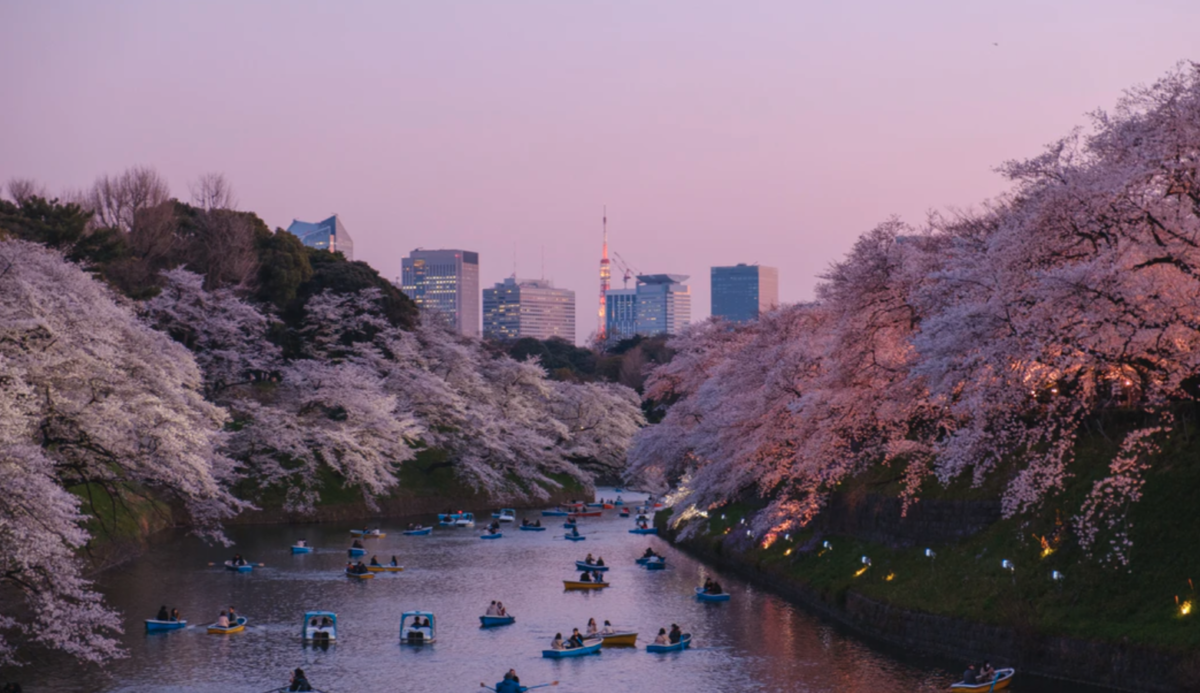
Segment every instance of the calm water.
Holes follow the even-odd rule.
[[[470,692],[494,684],[511,666],[525,685],[560,680],[560,693],[607,691],[943,691],[956,677],[944,670],[885,655],[824,624],[787,603],[675,551],[659,538],[628,534],[632,522],[606,510],[607,517],[580,520],[585,542],[564,541],[561,518],[541,518],[548,532],[523,532],[506,525],[501,540],[480,541],[481,529],[437,529],[428,537],[402,537],[399,525],[383,524],[388,537],[365,542],[385,562],[395,553],[406,571],[355,582],[341,575],[350,539],[346,526],[260,527],[233,528],[231,536],[246,559],[267,564],[245,575],[214,567],[233,553],[180,534],[162,542],[137,561],[105,575],[100,583],[111,604],[126,614],[124,643],[131,657],[112,664],[107,674],[77,671],[56,662],[38,662],[17,675],[29,691],[264,691],[287,682],[291,668],[304,667],[315,687],[325,691]],[[639,649],[604,649],[600,655],[559,661],[540,658],[555,633],[584,627],[589,617],[640,632]],[[564,592],[561,580],[578,578],[572,562],[590,552],[606,559],[612,586],[598,593]],[[321,609],[339,614],[338,642],[325,650],[303,645],[298,635],[303,612]],[[435,612],[438,643],[421,649],[398,645],[399,615],[409,609]],[[694,634],[692,650],[664,655],[649,654],[640,648],[671,622]],[[190,625],[185,631],[146,635],[141,619],[154,616],[161,604],[179,608]],[[203,627],[231,604],[250,619],[247,632],[230,636],[207,635]],[[698,604],[692,588],[712,574],[734,595],[731,603]],[[515,625],[483,631],[477,621],[492,599],[502,600],[517,619]],[[668,570],[650,573],[634,563],[648,545],[668,557]],[[303,536],[317,550],[312,554],[291,556],[288,547]],[[1050,689],[1024,682],[1017,690]]]

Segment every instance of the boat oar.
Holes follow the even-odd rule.
[[[1000,677],[1000,673],[997,673],[989,689],[989,693],[991,693],[995,690],[995,686],[998,681]]]
[[[483,688],[485,688],[495,693],[495,689],[491,687],[486,685],[485,683],[481,682],[480,685]]]
[[[554,682],[532,686],[525,688],[526,691],[538,688],[556,686],[560,683],[557,681],[552,681]]]

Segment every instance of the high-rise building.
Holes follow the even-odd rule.
[[[600,283],[598,313],[598,331],[597,338],[601,341],[605,340],[608,325],[607,312],[608,304],[607,293],[610,289],[611,270],[607,242],[607,219],[605,206],[602,219],[603,235],[602,256],[599,269]]]
[[[528,337],[543,339],[558,337],[573,343],[575,339],[575,295],[573,291],[554,287],[550,281],[543,279],[520,279],[511,277],[483,291],[483,331],[485,339],[510,340]]]
[[[606,293],[606,323],[605,336],[611,341],[616,341],[637,335],[637,294],[636,289],[610,289]]]
[[[452,324],[457,331],[466,336],[478,337],[480,333],[480,294],[478,253],[456,249],[440,250],[415,249],[402,262],[401,289],[424,313],[438,315]]]
[[[735,266],[711,267],[711,312],[713,316],[721,317],[733,322],[742,323],[754,320],[763,312],[768,312],[778,306],[778,268],[753,265],[739,264]]]
[[[687,275],[666,274],[638,275],[636,290],[637,306],[636,329],[638,334],[649,336],[659,334],[679,334],[690,321],[691,296],[689,287],[682,283],[688,279]]]
[[[331,252],[341,252],[347,260],[353,260],[353,242],[338,216],[335,214],[327,219],[313,223],[294,220],[288,228],[288,232],[298,237],[305,246],[327,250]]]

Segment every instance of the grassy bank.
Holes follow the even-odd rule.
[[[833,606],[843,605],[850,591],[902,608],[1013,628],[1016,632],[1146,645],[1176,651],[1200,649],[1200,598],[1190,580],[1200,578],[1200,502],[1200,441],[1192,421],[1166,441],[1147,478],[1142,500],[1131,507],[1132,564],[1126,568],[1105,567],[1098,559],[1103,547],[1088,557],[1071,534],[1071,518],[1096,479],[1104,474],[1116,448],[1113,433],[1092,432],[1082,439],[1066,490],[1046,504],[1037,516],[1006,519],[961,542],[894,548],[844,535],[818,534],[819,528],[799,532],[768,547],[748,544],[740,520],[757,509],[758,503],[732,504],[710,514],[705,530],[696,540],[707,552],[738,552],[738,560],[805,586]],[[838,493],[897,494],[898,484],[889,482],[886,470],[845,483]],[[971,499],[994,497],[1003,483],[980,489],[963,487],[931,490],[930,498]],[[1012,562],[1012,570],[1001,567],[1004,560]],[[1062,580],[1051,579],[1055,570],[1062,574]]]

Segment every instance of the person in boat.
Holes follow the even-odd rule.
[[[302,691],[307,692],[313,690],[302,669],[298,668],[293,671],[287,691],[293,692]]]
[[[498,616],[505,617],[508,615],[505,607],[502,602],[497,601]]]
[[[381,565],[378,561],[377,556],[373,555],[370,560],[370,566],[376,567],[380,567]]]
[[[313,628],[317,628],[319,624],[319,620],[318,617],[314,616],[310,621],[309,626]]]
[[[165,621],[169,620],[170,616],[167,609],[165,605],[160,607],[160,609],[156,617],[156,620],[161,621]]]
[[[583,637],[578,629],[574,628],[567,645],[568,649],[583,647]]]
[[[361,541],[357,539],[355,539],[352,543],[352,548],[364,548],[364,547]]]
[[[236,625],[238,620],[238,616],[234,607],[231,605],[228,609],[228,617],[231,625]]]
[[[616,633],[609,620],[605,620],[603,628],[601,630],[601,635],[608,635]]]
[[[304,538],[298,540],[296,545],[299,547],[307,547],[307,544],[306,539],[302,539]]]
[[[579,582],[584,582],[589,583],[593,582],[590,571],[583,571],[580,576]]]
[[[672,645],[680,642],[682,637],[682,632],[680,628],[677,624],[672,624],[671,630],[669,634],[669,641]]]
[[[485,615],[490,616],[500,616],[498,609],[496,600],[493,600],[487,610]]]
[[[321,621],[320,628],[327,628],[332,626],[332,620],[327,616],[322,616]]]
[[[230,628],[230,619],[225,611],[221,611],[215,625],[220,628]]]
[[[577,526],[573,526],[571,530],[572,536],[580,536],[579,533],[578,528]]]
[[[179,608],[173,608],[171,614],[170,620],[177,622],[181,620]]]
[[[975,666],[973,663],[968,665],[967,670],[963,673],[962,682],[964,684],[971,685],[975,685],[979,683]]]
[[[398,563],[397,558],[394,554],[391,558],[390,565],[392,567],[398,567]]]
[[[584,560],[585,564],[590,565],[595,565],[595,560],[593,556],[589,553]]]
[[[598,627],[594,618],[589,618],[586,628],[586,632],[588,637],[593,637],[597,635],[599,631]]]
[[[358,574],[365,574],[369,572],[366,565],[360,560],[355,567],[355,572]]]
[[[345,567],[345,571],[349,573],[355,572],[354,571],[354,564],[352,561],[348,561]]]
[[[642,558],[650,558],[655,556],[656,555],[652,548],[648,547],[644,553]]]
[[[562,636],[561,632],[556,634],[551,644],[551,649],[556,650],[561,650],[565,649],[565,645]]]
[[[605,563],[602,557],[598,557],[596,562],[595,565],[599,567],[604,567]]]
[[[996,676],[996,670],[991,666],[990,661],[985,660],[980,668],[978,676],[979,681],[984,682],[991,682]]]
[[[665,628],[660,628],[659,632],[655,639],[654,644],[657,645],[664,645],[668,644],[668,639],[667,632]]]
[[[522,693],[525,689],[520,686],[519,682],[515,680],[510,676],[511,670],[510,673],[506,673],[503,680],[494,686],[495,693]]]

